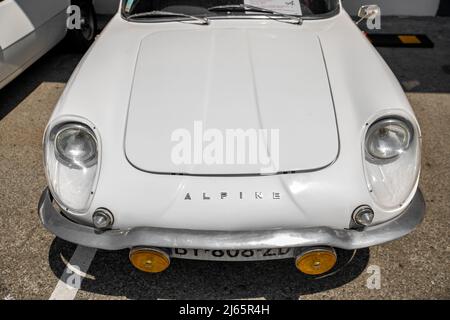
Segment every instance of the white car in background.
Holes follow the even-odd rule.
[[[81,12],[81,29],[69,31],[70,40],[75,48],[82,50],[86,49],[95,39],[96,31],[96,19],[91,0],[0,0],[0,89],[10,82],[63,39],[67,33],[66,23],[67,19],[67,7],[71,4],[79,5]]]
[[[299,270],[308,275],[320,275],[333,271],[339,258],[338,248],[350,250],[369,247],[397,239],[409,233],[422,221],[425,211],[424,199],[418,187],[421,157],[421,133],[414,113],[399,83],[387,65],[342,7],[340,0],[193,0],[188,2],[180,0],[123,0],[119,11],[102,33],[75,71],[53,113],[44,136],[45,168],[49,188],[43,192],[39,205],[39,215],[44,226],[58,237],[81,245],[109,250],[130,249],[130,260],[135,267],[146,272],[160,272],[168,267],[172,258],[236,261],[292,258]],[[250,161],[254,146],[267,161]],[[244,158],[235,157],[243,149]]]

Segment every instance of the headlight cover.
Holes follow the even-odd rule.
[[[60,124],[49,128],[45,136],[44,144],[46,173],[50,189],[58,204],[65,210],[76,213],[82,213],[87,211],[90,205],[94,191],[99,165],[99,145],[98,140],[93,130],[88,126],[84,124],[75,122]]]
[[[372,124],[367,130],[364,143],[364,157],[365,171],[369,189],[372,195],[379,206],[386,210],[394,210],[403,206],[409,198],[413,196],[412,192],[417,185],[420,172],[420,167],[421,153],[420,132],[418,126],[414,122],[402,117],[390,117],[380,119]]]

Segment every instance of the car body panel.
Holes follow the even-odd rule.
[[[35,61],[48,51],[56,44],[63,39],[66,33],[66,9],[71,1],[47,0],[40,1],[30,0],[5,0],[0,3],[0,89],[11,81]]]
[[[163,173],[183,173],[197,175],[273,174],[278,172],[315,170],[325,167],[334,162],[338,154],[339,145],[334,108],[319,39],[313,35],[292,30],[239,28],[204,28],[199,30],[179,31],[161,31],[149,34],[141,42],[131,93],[125,145],[127,157],[134,166],[145,171]],[[260,163],[202,164],[189,163],[180,165],[172,161],[172,136],[175,131],[181,129],[193,132],[193,124],[197,121],[201,123],[203,131],[214,129],[224,132],[229,129],[241,129],[245,131],[254,129],[279,130],[279,161],[271,161],[278,165],[268,168]]]
[[[417,122],[405,94],[390,70],[373,47],[357,28],[344,10],[337,15],[327,19],[307,21],[301,26],[265,19],[212,19],[209,26],[176,22],[154,23],[133,23],[124,21],[120,15],[115,16],[75,71],[52,116],[49,127],[68,121],[87,121],[96,125],[94,130],[101,144],[102,161],[95,193],[89,210],[84,213],[67,212],[72,220],[89,225],[96,208],[108,208],[115,216],[114,227],[123,230],[144,226],[148,227],[203,230],[244,231],[322,226],[340,229],[349,228],[353,210],[363,204],[371,206],[375,213],[374,224],[379,224],[395,218],[405,210],[416,192],[417,184],[408,200],[391,211],[380,207],[371,195],[364,173],[364,157],[362,143],[368,124],[385,114],[399,114],[413,122]],[[264,176],[201,176],[156,174],[139,170],[127,159],[126,144],[129,104],[137,71],[135,67],[140,56],[142,41],[152,33],[183,31],[202,32],[207,28],[214,30],[230,30],[230,25],[239,30],[256,30],[269,33],[296,32],[321,41],[335,108],[327,111],[335,113],[340,142],[339,154],[334,162],[321,170]],[[264,194],[262,199],[255,199],[256,191]],[[225,199],[220,198],[223,192],[229,194]],[[324,99],[331,95],[328,87]],[[330,122],[331,116],[327,114],[326,121]],[[275,200],[273,193],[281,194]],[[152,119],[152,126],[158,119]],[[332,147],[335,155],[335,143]],[[241,191],[246,197],[240,197]]]

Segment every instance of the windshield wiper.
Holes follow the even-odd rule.
[[[163,16],[178,17],[182,17],[200,22],[203,25],[209,25],[210,22],[208,18],[204,17],[198,17],[190,15],[185,14],[166,11],[155,11],[157,10],[153,11],[138,13],[127,16],[127,19],[132,19],[139,18]]]
[[[286,18],[293,20],[295,24],[299,24],[299,25],[303,24],[303,18],[300,16],[293,15],[287,14],[256,6],[245,4],[241,4],[237,5],[228,5],[216,6],[206,9],[212,12],[215,11],[244,11],[244,12],[248,11],[259,12],[278,16]]]

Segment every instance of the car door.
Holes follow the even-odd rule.
[[[46,23],[66,9],[70,0],[0,0],[0,82],[15,72],[45,49],[49,42],[43,31],[38,37],[36,31],[43,27]]]

